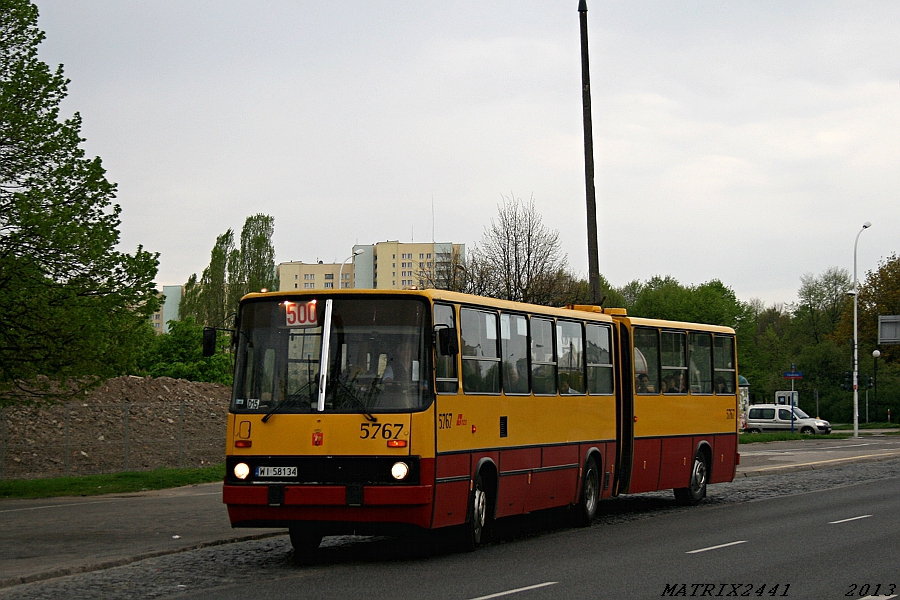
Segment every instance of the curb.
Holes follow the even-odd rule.
[[[93,572],[126,565],[143,560],[216,546],[240,542],[250,541],[288,535],[284,532],[270,532],[225,538],[206,542],[202,542],[176,549],[153,551],[75,567],[66,567],[19,577],[8,578],[0,580],[0,590],[14,586],[48,580],[73,575]]]

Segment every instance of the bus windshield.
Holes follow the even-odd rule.
[[[251,300],[242,305],[238,334],[234,391],[231,408],[233,412],[279,414],[318,411],[320,372],[326,372],[324,403],[321,407],[325,412],[362,413],[371,418],[371,412],[408,412],[422,410],[433,400],[424,334],[430,322],[427,302],[418,298],[353,297],[333,299],[326,362],[322,361],[323,333],[327,299],[304,297]]]

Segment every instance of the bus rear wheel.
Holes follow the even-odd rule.
[[[306,563],[313,562],[317,556],[319,547],[323,538],[322,534],[303,526],[291,526],[289,530],[290,539],[296,559],[300,562]]]
[[[589,458],[585,466],[579,503],[575,506],[574,522],[576,526],[583,527],[590,526],[596,515],[598,507],[600,490],[600,484],[599,473],[594,458]]]
[[[705,455],[699,450],[694,458],[688,487],[684,488],[678,488],[674,490],[675,497],[678,502],[685,505],[697,505],[705,498],[709,473],[709,467]]]

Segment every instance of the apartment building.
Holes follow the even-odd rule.
[[[180,319],[180,315],[179,308],[183,292],[183,286],[177,285],[172,286],[163,286],[163,291],[160,298],[160,308],[150,316],[151,324],[157,334],[169,333],[169,321],[176,321]]]
[[[440,283],[442,273],[455,263],[461,263],[464,259],[465,246],[461,244],[447,243],[405,243],[390,240],[370,245],[357,245],[353,246],[354,288],[391,289],[431,288]]]
[[[325,263],[321,261],[314,263],[305,263],[301,261],[281,262],[276,268],[280,291],[323,289],[345,289],[353,287],[353,277],[354,267],[350,261],[345,264],[335,263]]]
[[[345,263],[307,263],[296,261],[280,263],[276,268],[281,291],[336,289],[395,289],[430,288],[440,284],[444,273],[453,265],[464,261],[465,246],[461,244],[445,243],[404,243],[397,241],[385,241],[369,245],[354,245],[352,260]]]

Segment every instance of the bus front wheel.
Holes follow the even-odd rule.
[[[300,526],[292,526],[289,530],[290,540],[297,560],[304,563],[313,562],[317,555],[323,536],[314,530]]]
[[[470,495],[469,518],[463,529],[463,550],[468,551],[474,551],[486,538],[486,531],[489,525],[490,518],[488,497],[480,472],[475,478],[472,491]]]

